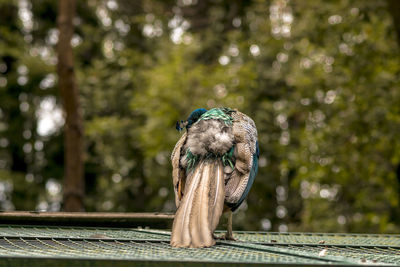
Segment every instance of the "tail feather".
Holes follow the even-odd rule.
[[[214,173],[216,173],[216,178],[214,181],[214,187],[216,197],[215,197],[213,202],[212,209],[214,212],[211,216],[211,223],[213,230],[214,228],[215,230],[218,225],[224,206],[225,196],[225,181],[223,169],[221,162],[216,166],[215,165],[213,166],[217,168]]]
[[[202,160],[197,166],[191,175],[188,177],[185,188],[184,196],[175,215],[172,231],[171,240],[171,245],[177,247],[208,247],[214,245],[213,233],[217,226],[223,209],[225,194],[223,170],[222,164],[220,160]]]

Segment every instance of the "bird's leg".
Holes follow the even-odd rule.
[[[217,240],[228,240],[235,241],[237,240],[233,237],[232,226],[232,214],[233,214],[231,210],[229,210],[228,213],[227,230],[226,234],[222,236],[216,236],[213,232],[213,238]]]
[[[236,240],[233,236],[232,227],[232,214],[233,214],[231,210],[230,211],[229,209],[228,214],[227,231],[225,235],[225,240],[231,240],[235,241]]]

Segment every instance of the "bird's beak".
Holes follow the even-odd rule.
[[[181,119],[180,123],[178,120],[176,123],[176,130],[180,132],[185,128],[188,123],[187,121],[182,121]]]

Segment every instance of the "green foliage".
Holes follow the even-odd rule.
[[[74,41],[76,69],[85,123],[86,152],[85,163],[86,194],[85,201],[87,211],[171,211],[175,209],[169,156],[180,135],[175,129],[176,120],[185,120],[193,109],[225,106],[239,109],[253,118],[258,128],[260,151],[259,172],[248,199],[236,213],[234,221],[235,229],[287,231],[399,232],[400,130],[400,55],[392,18],[384,1],[230,1],[187,3],[191,1],[79,1]],[[56,2],[48,0],[28,1],[0,1],[0,29],[0,203],[2,209],[59,209],[63,171],[63,138],[60,126],[44,135],[38,131],[44,103],[53,103],[56,110],[60,107],[55,69],[54,47],[57,37],[55,29]],[[32,16],[32,25],[20,15]]]

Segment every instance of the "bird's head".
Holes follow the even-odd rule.
[[[181,121],[179,124],[179,120],[176,124],[176,129],[179,131],[183,130],[183,127],[187,127],[185,128],[188,129],[200,118],[202,114],[203,114],[208,111],[207,110],[203,108],[198,108],[200,109],[194,109],[196,110],[192,111],[187,120],[188,121]]]
[[[187,120],[187,124],[186,127],[187,129],[191,127],[191,125],[195,123],[207,110],[203,108],[199,108],[199,109],[194,110],[189,116]]]

